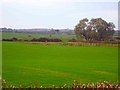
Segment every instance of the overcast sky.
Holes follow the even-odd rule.
[[[0,14],[1,27],[16,28],[59,28],[68,28],[73,29],[74,27],[81,19],[86,18],[90,19],[93,18],[102,18],[107,21],[109,22],[113,22],[115,25],[117,30],[118,28],[118,0],[2,0],[0,7],[1,7]]]

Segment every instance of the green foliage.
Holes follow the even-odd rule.
[[[117,81],[118,77],[117,78],[118,72],[118,48],[116,47],[93,46],[72,46],[52,45],[48,45],[32,44],[16,42],[3,42],[3,59],[2,63],[3,67],[2,66],[3,71],[2,72],[2,78],[6,80],[8,85],[13,85],[17,86],[22,85],[22,87],[26,87],[27,86],[31,83],[38,84],[36,85],[46,87],[54,85],[57,86],[65,84],[70,85],[73,80],[75,80],[79,81],[83,83],[96,82],[100,80],[102,81],[107,80],[107,81],[111,80],[111,82]]]
[[[114,24],[110,22],[106,22],[106,21],[100,18],[92,19],[90,21],[86,18],[79,21],[79,23],[75,26],[75,30],[74,28],[77,38],[78,38],[82,37],[86,39],[87,40],[97,40],[98,41],[111,40],[114,33],[115,24],[114,26]]]

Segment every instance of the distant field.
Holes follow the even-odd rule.
[[[17,33],[7,32],[3,32],[2,34],[2,38],[5,39],[7,39],[15,37],[19,39],[28,40],[30,40],[34,38],[39,38],[43,37],[50,38],[58,38],[64,40],[62,41],[66,41],[73,38],[77,38],[76,37],[75,35],[63,34],[48,34],[34,33]]]
[[[45,46],[47,45],[32,44],[28,44],[17,42],[3,42],[3,57],[2,64],[3,66],[2,71],[3,79],[7,80],[9,85],[11,84],[19,86],[20,84],[24,87],[29,85],[31,83],[48,87],[53,85],[53,84],[58,86],[66,83],[67,84],[71,84],[73,80],[76,80],[81,82],[86,83],[96,82],[100,80],[102,81],[107,80],[107,81],[116,82],[118,78],[118,52],[118,48],[116,47],[95,46],[69,46],[51,45]]]

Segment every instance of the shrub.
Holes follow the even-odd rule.
[[[34,41],[37,42],[35,41],[40,42],[62,42],[62,40],[61,39],[53,38],[55,39],[44,38],[40,38],[38,39],[34,38],[30,41]]]
[[[10,39],[2,39],[2,41],[17,41],[18,39],[14,37]]]

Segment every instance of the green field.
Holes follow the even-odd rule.
[[[16,33],[10,32],[3,32],[2,34],[2,38],[5,39],[9,39],[14,37],[18,39],[26,40],[30,40],[34,38],[58,38],[64,40],[62,41],[66,41],[73,38],[76,38],[76,35],[72,34],[49,34],[35,33],[20,33],[14,32]]]
[[[2,58],[3,56],[2,65],[2,78],[6,80],[9,86],[11,84],[18,86],[21,84],[23,87],[27,86],[31,83],[48,87],[52,86],[53,84],[57,86],[65,84],[71,84],[73,80],[76,80],[83,83],[87,83],[96,82],[100,80],[102,81],[107,80],[107,81],[116,82],[118,78],[118,48],[116,47],[95,46],[71,46],[51,45],[29,44],[28,44],[17,42],[3,42],[3,52]]]

